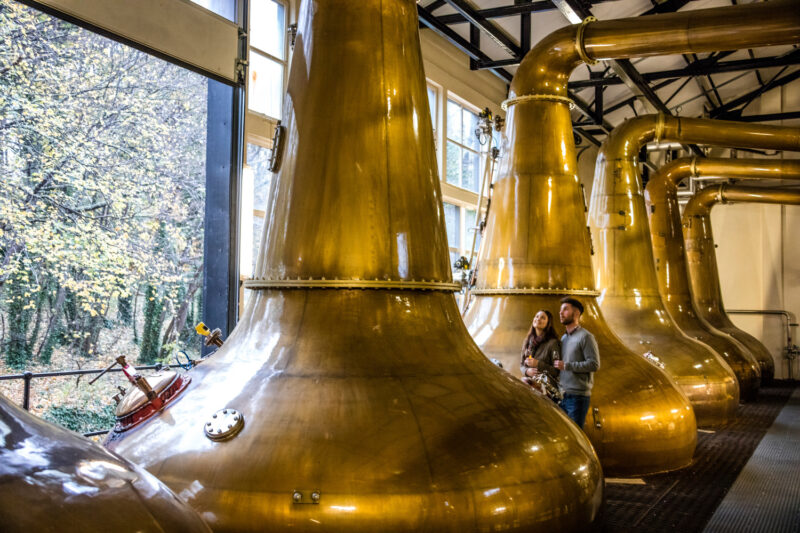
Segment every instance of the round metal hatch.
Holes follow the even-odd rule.
[[[213,440],[218,441],[226,440],[232,438],[241,431],[244,426],[244,418],[242,414],[236,410],[231,408],[225,408],[214,413],[205,423],[204,430],[207,437]]]
[[[115,414],[117,418],[122,418],[149,402],[147,397],[137,386],[131,386],[127,393],[116,407]],[[151,376],[147,376],[147,380],[156,394],[159,395],[169,386],[174,382],[178,374],[174,371],[168,370]]]

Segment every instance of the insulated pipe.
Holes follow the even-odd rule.
[[[692,300],[678,200],[678,184],[687,177],[709,177],[713,176],[740,179],[800,179],[800,160],[693,158],[681,158],[666,164],[651,175],[644,193],[650,225],[650,234],[661,297],[671,316],[686,334],[708,344],[724,357],[736,373],[742,397],[751,399],[757,392],[760,372],[769,377],[774,374],[772,358],[760,342],[755,347],[755,353],[728,333],[714,327],[699,314]],[[763,360],[764,364],[762,369],[757,368]],[[789,144],[783,144],[783,149],[788,149]],[[764,126],[754,125],[758,129]]]
[[[597,304],[592,270],[590,237],[585,224],[585,208],[578,176],[567,89],[570,72],[583,60],[719,50],[798,42],[800,38],[800,12],[797,1],[729,7],[576,25],[558,31],[543,40],[527,54],[513,79],[507,109],[507,150],[499,168],[479,262],[482,266],[476,279],[475,300],[464,318],[472,335],[488,356],[502,360],[506,368],[518,367],[520,347],[536,311],[542,307],[556,313],[560,296],[572,295],[584,299],[587,310],[582,322],[598,338],[602,366],[596,374],[590,416],[585,427],[597,450],[607,474],[642,474],[679,468],[690,463],[696,441],[695,420],[688,400],[666,373],[623,346],[605,322]]]
[[[747,202],[796,205],[800,204],[800,191],[784,189],[772,189],[753,187],[723,185],[704,188],[691,198],[685,209],[682,218],[688,270],[694,306],[700,315],[713,326],[731,335],[758,355],[757,350],[763,350],[772,362],[771,356],[764,346],[753,337],[735,326],[725,312],[722,300],[720,282],[710,218],[710,210],[717,203]],[[769,368],[774,372],[774,362]]]
[[[595,256],[597,284],[602,293],[601,308],[612,328],[633,351],[651,351],[664,362],[667,371],[681,385],[694,406],[699,426],[719,426],[735,415],[739,397],[729,389],[737,386],[734,371],[719,354],[686,335],[673,321],[660,296],[641,179],[638,168],[638,155],[642,146],[654,140],[660,141],[743,147],[783,149],[800,149],[800,130],[795,128],[716,120],[684,118],[655,114],[630,119],[613,130],[601,147],[597,159],[589,220],[599,253]],[[758,386],[758,377],[751,368],[740,375],[744,385],[744,397],[752,397]]]

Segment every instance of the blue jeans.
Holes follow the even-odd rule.
[[[582,429],[584,425],[590,402],[590,396],[577,395],[573,394],[565,394],[559,405],[564,412]]]

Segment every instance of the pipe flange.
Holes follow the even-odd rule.
[[[567,104],[571,110],[575,107],[575,103],[569,98],[564,96],[547,94],[529,94],[508,99],[501,103],[501,108],[506,112],[510,106],[530,101],[545,101],[563,103]]]
[[[657,143],[661,142],[661,140],[665,132],[666,126],[666,117],[664,113],[658,113],[657,115],[655,127],[654,132],[654,142]]]
[[[597,297],[601,295],[601,291],[585,289],[549,288],[496,288],[492,289],[474,289],[469,292],[474,295],[506,295],[521,294],[544,295],[563,295],[578,296]]]
[[[213,441],[223,441],[231,439],[237,435],[244,427],[244,416],[236,410],[231,408],[225,408],[214,413],[204,425],[204,431],[206,436]]]
[[[417,281],[387,280],[337,279],[330,280],[325,278],[317,279],[311,278],[307,279],[256,279],[244,281],[244,287],[252,290],[275,289],[373,289],[442,291],[449,292],[457,292],[461,290],[461,284],[423,280]]]
[[[593,16],[587,16],[580,24],[577,30],[575,44],[576,50],[581,60],[588,65],[594,65],[600,61],[589,57],[585,49],[584,36],[586,28],[590,23],[597,21],[597,18]]]
[[[697,165],[697,156],[693,156],[690,163],[690,173],[689,177],[692,178],[696,178],[700,176],[698,176]]]

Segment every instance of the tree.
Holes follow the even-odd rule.
[[[106,318],[114,304],[120,321],[135,328],[131,298],[139,286],[151,287],[162,309],[182,309],[193,297],[187,290],[202,267],[202,237],[205,195],[206,78],[9,0],[0,0],[0,196],[0,315],[6,331],[3,352],[7,362],[20,368],[36,354],[46,360],[60,342],[84,357],[97,357],[100,333],[111,324]],[[155,321],[145,312],[154,329],[164,321]],[[155,331],[156,354],[162,333]]]

